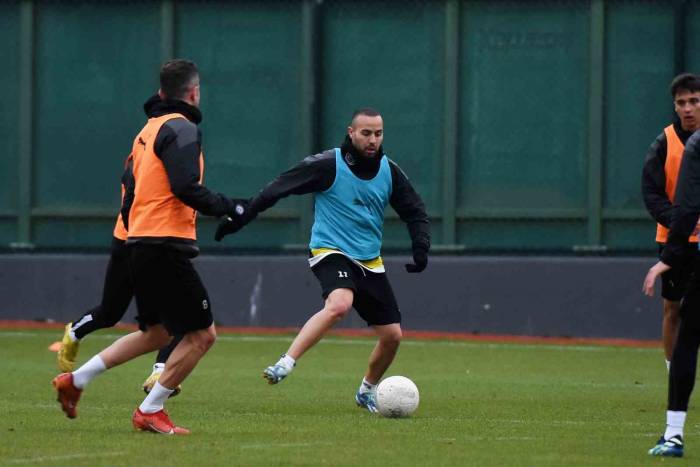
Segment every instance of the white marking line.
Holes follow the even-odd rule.
[[[640,348],[630,347],[570,345],[499,343],[493,343],[470,341],[433,340],[414,340],[407,338],[402,341],[401,346],[445,346],[471,348],[506,349],[536,349],[540,350],[603,352],[613,351],[638,352],[658,352],[658,348]],[[227,342],[289,342],[293,341],[293,336],[255,336],[219,335],[216,340]],[[353,345],[374,346],[376,342],[372,339],[359,338],[355,339],[339,338],[329,338],[318,342],[323,345]],[[0,337],[28,337],[47,336],[47,333],[25,332],[12,331],[8,332],[0,330]],[[100,334],[90,336],[89,339],[117,339],[125,334]],[[57,340],[61,336],[57,335]]]
[[[90,457],[90,458],[101,457],[110,457],[123,455],[126,452],[110,452],[106,453],[92,453],[74,454],[51,456],[46,456],[30,458],[25,458],[11,459],[6,462],[14,464],[35,463],[40,462],[79,459]]]
[[[311,442],[309,443],[277,443],[251,444],[238,446],[239,448],[244,449],[257,449],[280,448],[314,447],[323,446],[331,446],[335,443],[327,442]]]

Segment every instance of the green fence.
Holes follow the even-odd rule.
[[[133,137],[145,121],[140,105],[157,89],[157,71],[162,61],[175,56],[194,59],[201,70],[206,185],[234,196],[250,196],[280,172],[308,154],[339,144],[353,109],[371,104],[384,114],[387,153],[402,166],[425,199],[433,224],[434,244],[445,251],[536,252],[607,251],[614,252],[652,251],[654,226],[643,208],[640,191],[641,166],[648,147],[673,115],[668,83],[679,70],[700,71],[699,2],[687,1],[373,1],[161,2],[37,1],[0,1],[0,61],[6,65],[0,78],[4,93],[0,115],[0,246],[54,248],[107,247],[119,201],[119,175]],[[286,199],[225,245],[231,247],[277,250],[304,246],[313,214],[310,197]],[[393,212],[389,211],[385,244],[394,249],[408,246],[408,236]],[[202,221],[200,243],[212,247],[213,221]]]

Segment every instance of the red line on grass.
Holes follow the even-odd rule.
[[[594,345],[641,348],[657,348],[661,346],[661,342],[657,340],[646,340],[611,338],[552,337],[485,334],[454,332],[407,330],[403,330],[404,337],[421,340],[444,340],[467,341],[494,343],[569,345]],[[289,327],[245,327],[217,326],[217,331],[222,334],[290,335],[298,332],[299,328]],[[0,320],[0,329],[63,329],[65,325],[57,322],[45,322],[26,320]],[[375,334],[370,329],[335,329],[328,334],[346,337],[371,337]],[[129,324],[119,324],[114,328],[126,330],[135,330],[137,325]]]

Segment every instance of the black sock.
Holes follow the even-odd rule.
[[[156,360],[156,363],[160,363],[164,364],[167,360],[174,349],[177,345],[182,339],[184,335],[175,335],[169,344],[159,350]]]

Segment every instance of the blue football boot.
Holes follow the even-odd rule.
[[[371,413],[377,413],[378,411],[376,404],[376,394],[370,391],[368,392],[360,392],[358,391],[355,396],[356,403],[359,407],[367,409]]]
[[[263,372],[263,377],[267,380],[268,384],[276,384],[280,382],[284,379],[290,374],[292,370],[283,365],[278,362],[275,365],[267,367]]]
[[[674,457],[683,457],[683,440],[681,435],[676,435],[667,440],[663,436],[658,440],[656,445],[648,451],[648,454],[653,456]]]

